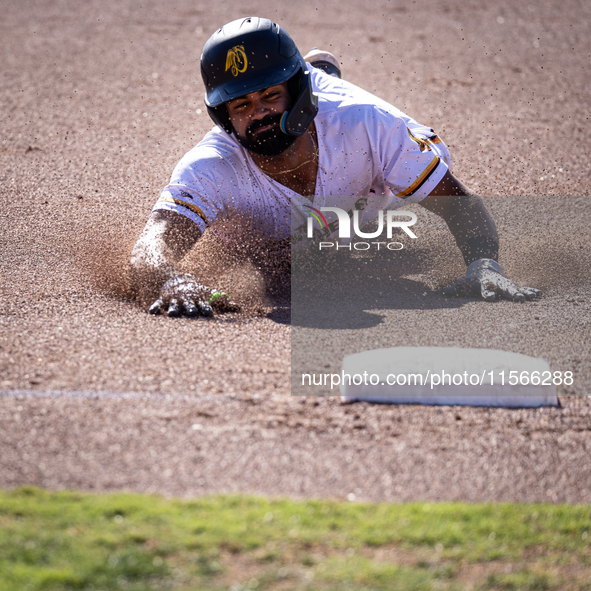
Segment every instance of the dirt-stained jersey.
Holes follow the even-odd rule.
[[[314,92],[319,96],[319,111],[314,121],[318,140],[318,157],[319,163],[314,197],[300,195],[263,173],[236,139],[218,127],[209,132],[204,139],[181,159],[153,210],[172,210],[192,219],[202,231],[211,226],[220,234],[229,235],[234,216],[270,238],[282,239],[290,236],[292,229],[304,224],[309,216],[306,206],[362,209],[364,223],[376,219],[379,210],[396,209],[406,204],[419,202],[433,190],[450,166],[449,151],[433,130],[420,124],[388,103],[346,81],[341,80],[309,66]],[[358,200],[365,197],[361,208]]]

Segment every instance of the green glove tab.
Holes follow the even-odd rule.
[[[209,300],[210,305],[214,303],[215,300],[219,298],[224,296],[228,296],[229,295],[224,292],[216,292],[212,294]]]

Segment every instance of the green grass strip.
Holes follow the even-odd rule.
[[[375,504],[317,500],[303,501],[258,498],[241,495],[219,495],[187,501],[140,494],[90,494],[75,492],[51,492],[29,487],[0,492],[0,591],[81,590],[232,590],[424,590],[591,590],[590,506],[439,503]]]

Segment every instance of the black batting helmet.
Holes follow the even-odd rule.
[[[224,103],[258,90],[286,82],[292,99],[292,105],[289,111],[284,112],[281,121],[281,130],[288,135],[300,136],[305,133],[318,111],[318,97],[312,93],[310,78],[304,59],[292,39],[282,27],[265,18],[251,17],[236,20],[222,27],[212,35],[205,45],[201,59],[201,73],[206,89],[205,101],[210,117],[228,133],[232,133],[232,127]]]

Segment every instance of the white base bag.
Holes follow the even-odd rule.
[[[400,404],[452,405],[522,408],[526,407],[559,406],[553,374],[547,361],[516,353],[491,349],[444,347],[396,347],[366,351],[346,356],[343,360],[340,387],[341,399],[346,402],[365,401],[377,403]]]

